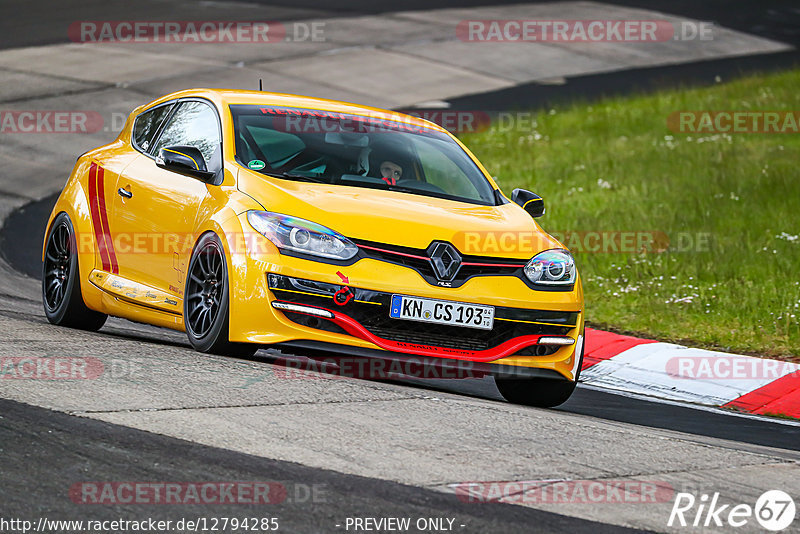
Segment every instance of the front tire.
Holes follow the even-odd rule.
[[[46,237],[45,255],[42,273],[42,294],[44,311],[49,322],[55,325],[92,331],[99,330],[107,320],[107,315],[90,309],[84,303],[81,290],[77,243],[73,226],[67,214],[62,212],[54,220]]]
[[[565,380],[542,378],[534,378],[532,379],[496,379],[496,384],[502,396],[508,401],[512,403],[545,408],[555,407],[567,401],[574,391],[577,382]]]
[[[581,352],[576,374],[574,381],[546,378],[504,378],[495,378],[496,385],[502,396],[511,403],[544,408],[551,408],[562,404],[568,400],[574,391],[578,382],[583,359],[585,343],[581,347]]]
[[[210,232],[202,235],[196,246],[190,261],[185,289],[184,308],[184,324],[191,345],[199,352],[235,356],[252,356],[258,349],[257,345],[242,343],[229,342],[229,280],[224,249],[218,237]]]

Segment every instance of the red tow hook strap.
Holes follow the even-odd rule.
[[[334,293],[334,301],[337,305],[342,306],[346,305],[350,300],[354,298],[354,294],[349,287],[345,286],[340,289]]]

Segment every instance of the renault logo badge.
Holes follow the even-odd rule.
[[[462,260],[461,256],[454,246],[448,243],[438,242],[434,242],[428,249],[430,260],[437,278],[444,281],[449,281],[454,279],[460,268]]]

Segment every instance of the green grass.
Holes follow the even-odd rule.
[[[768,417],[773,417],[792,421],[796,421],[800,420],[800,418],[790,415],[782,413],[777,413],[767,412],[763,414]]]
[[[460,136],[509,194],[516,187],[528,188],[544,197],[548,212],[539,222],[549,232],[633,231],[666,233],[673,245],[662,253],[575,253],[584,284],[589,325],[697,346],[790,359],[800,359],[800,236],[800,158],[800,134],[762,134],[698,135],[673,133],[667,129],[667,115],[678,110],[800,110],[800,70],[771,75],[750,77],[705,88],[670,91],[644,96],[611,98],[590,104],[583,103],[534,113],[535,121],[513,129],[494,126],[487,131]],[[674,246],[679,235],[707,235],[709,245],[681,250]]]

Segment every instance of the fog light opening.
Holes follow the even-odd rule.
[[[565,336],[544,336],[539,339],[538,344],[541,345],[560,345],[565,346],[574,344],[575,340],[569,337]]]
[[[302,313],[319,317],[323,317],[331,320],[334,316],[334,314],[327,310],[306,306],[278,301],[273,301],[271,304],[273,308],[281,310]]]

